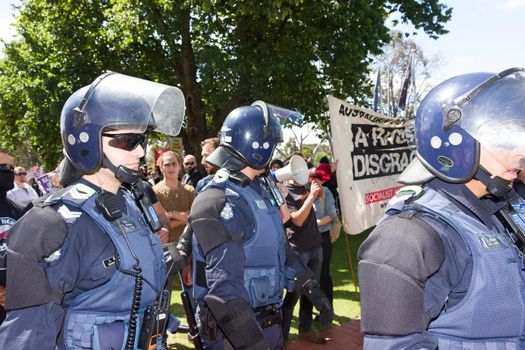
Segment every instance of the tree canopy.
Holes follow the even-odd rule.
[[[182,134],[186,151],[197,154],[200,141],[206,137],[215,136],[226,115],[234,108],[260,100],[300,111],[308,122],[326,123],[321,116],[326,109],[325,96],[329,94],[358,103],[365,101],[371,90],[368,74],[372,56],[380,54],[383,46],[390,41],[389,28],[384,24],[391,13],[399,12],[400,21],[409,22],[432,37],[446,34],[444,24],[451,18],[452,10],[438,0],[425,1],[407,0],[388,1],[374,0],[335,1],[331,0],[98,0],[22,0],[16,24],[18,39],[5,44],[4,57],[0,62],[0,146],[10,148],[23,143],[40,158],[46,167],[54,167],[60,158],[59,116],[63,103],[73,91],[91,82],[106,69],[181,87],[186,97],[187,119]]]

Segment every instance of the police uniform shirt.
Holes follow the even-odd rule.
[[[436,219],[425,217],[425,221],[433,220],[432,226],[436,231],[421,231],[421,226],[412,220],[406,220],[407,227],[403,228],[395,225],[392,218],[388,218],[378,225],[373,232],[359,248],[358,256],[359,260],[386,265],[404,275],[412,284],[424,286],[424,307],[429,318],[421,333],[425,332],[428,321],[438,315],[446,303],[449,309],[460,302],[468,289],[472,272],[472,258],[466,244],[453,228]],[[463,184],[451,184],[436,178],[425,184],[425,188],[431,188],[448,198],[464,213],[480,221],[488,228],[493,227],[491,216],[503,207],[504,203],[488,196],[479,199]],[[385,288],[385,280],[368,275],[360,272],[360,282],[366,279],[367,289],[362,289],[363,294],[375,289],[389,294],[392,299],[407,301],[392,306],[392,312],[402,314],[396,327],[401,327],[421,323],[423,315],[413,315],[418,320],[410,319],[410,302],[407,298],[405,292]],[[368,349],[404,348],[417,344],[432,344],[435,340],[428,336],[411,332],[411,335],[391,337],[376,337],[376,345],[369,344]],[[366,318],[377,320],[385,310],[364,307],[362,312]],[[364,334],[389,334],[389,329],[368,329],[370,325],[363,325]],[[436,272],[422,280],[423,271]],[[402,311],[395,308],[403,306],[408,309]],[[400,266],[404,267],[402,271],[397,270]],[[413,234],[415,229],[420,233]],[[436,239],[443,243],[437,244]],[[412,233],[408,237],[407,232]],[[375,322],[378,326],[381,322]]]
[[[23,309],[10,311],[6,320],[0,328],[0,348],[51,349],[55,347],[56,337],[62,327],[65,310],[72,300],[81,293],[95,288],[102,285],[111,279],[116,270],[115,263],[115,248],[109,236],[84,212],[72,225],[68,234],[68,245],[67,250],[59,255],[58,253],[47,260],[52,263],[52,259],[62,259],[58,264],[46,268],[46,274],[51,287],[63,290],[65,294],[62,306],[50,303]],[[27,241],[31,240],[32,232],[18,231],[14,230],[12,234],[28,236]],[[21,220],[32,220],[31,210]],[[99,189],[89,182],[81,180],[82,183],[95,189]],[[78,211],[78,208],[67,207],[72,211]],[[124,198],[119,194],[118,198],[124,203]],[[33,210],[42,210],[36,206]]]

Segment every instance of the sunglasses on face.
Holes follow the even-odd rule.
[[[104,133],[101,135],[111,138],[108,143],[110,146],[124,150],[128,151],[132,151],[140,145],[145,150],[147,141],[147,136],[144,134],[129,133],[117,134],[112,134]]]
[[[16,173],[13,175],[18,176],[26,176],[27,174],[27,172],[19,172],[21,173]]]
[[[0,164],[0,172],[5,173],[12,173],[14,172],[14,168],[13,164]]]
[[[196,164],[192,161],[193,162],[185,162],[184,165],[194,165]]]

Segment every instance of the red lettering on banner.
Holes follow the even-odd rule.
[[[402,188],[404,186],[399,186],[395,187],[389,188],[374,192],[368,193],[365,194],[365,200],[366,204],[371,204],[377,202],[385,201],[390,199],[394,196],[398,189]]]

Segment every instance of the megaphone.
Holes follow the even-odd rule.
[[[300,155],[295,155],[291,157],[288,165],[273,172],[272,173],[272,177],[278,182],[283,182],[292,179],[301,185],[305,185],[308,180],[308,169],[306,161]]]
[[[284,204],[284,200],[276,182],[283,182],[292,179],[302,185],[305,185],[308,180],[308,169],[306,161],[300,155],[295,155],[291,157],[288,165],[271,173],[268,169],[263,175],[259,176],[271,194],[277,206],[279,207]]]

